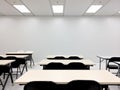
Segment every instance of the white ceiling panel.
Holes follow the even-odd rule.
[[[58,14],[59,15],[64,16],[62,15],[67,16],[73,16],[90,15],[120,15],[116,12],[120,11],[120,0],[0,0],[0,13],[1,17],[3,15],[23,15],[27,16],[27,15],[44,16],[56,16],[57,14],[54,14],[53,13],[52,8],[52,4],[63,4],[64,6],[64,13],[62,14]],[[104,6],[101,9],[94,14],[89,14],[85,13],[90,6],[91,5],[93,4],[101,4]],[[13,7],[13,4],[22,4],[26,6],[32,13],[28,14],[29,13],[24,14],[26,13],[21,13],[16,9]]]
[[[120,12],[120,0],[110,0],[107,4],[96,13],[96,15],[115,15],[119,10]]]
[[[52,15],[52,12],[50,2],[49,0],[22,0],[23,3],[28,7],[31,12],[32,10],[33,15]]]
[[[4,0],[0,0],[0,13],[3,15],[23,15],[19,12],[13,7]]]
[[[83,15],[84,13],[94,0],[66,0],[65,5],[64,15]]]
[[[95,0],[90,4],[93,5],[101,5],[105,6],[110,0]],[[84,15],[94,15],[98,12],[94,13],[84,13]],[[89,5],[88,9],[90,7]]]

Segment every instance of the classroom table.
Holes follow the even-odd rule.
[[[27,72],[28,69],[27,68],[27,62],[26,61],[28,60],[26,60],[28,56],[29,55],[0,55],[2,57],[5,59],[7,59],[8,56],[13,56],[21,60],[25,60],[25,63],[23,67],[22,72],[23,74],[25,67]]]
[[[61,57],[61,56],[65,58],[65,59],[69,59],[69,57],[73,56],[77,57],[81,59],[83,59],[83,56],[81,55],[49,55],[48,54],[47,59],[54,59],[56,57]]]
[[[0,66],[6,66],[7,65],[11,68],[10,64],[16,60],[0,60]],[[2,90],[4,90],[5,87],[7,83],[9,77],[10,75],[11,81],[13,84],[13,80],[11,70],[10,70],[8,74],[4,84],[3,83],[3,87]]]
[[[18,51],[16,52],[7,52],[6,55],[32,55],[33,53],[33,51],[28,51],[24,52],[23,50],[23,52],[19,51],[21,52]]]
[[[0,65],[7,65],[15,61],[16,60],[0,60]]]
[[[95,65],[95,63],[88,59],[76,60],[57,60],[53,59],[53,60],[52,60],[45,59],[41,60],[38,64],[42,66],[43,66],[43,70],[45,66],[48,65],[48,64],[53,62],[54,63],[62,63],[64,65],[68,65],[68,64],[73,62],[78,63],[82,63],[87,66],[89,67]]]
[[[23,51],[18,51],[16,52],[7,52],[6,55],[28,55],[28,57],[29,55],[28,60],[30,60],[30,66],[32,66],[32,62],[34,66],[34,61],[32,55],[33,55],[33,51],[25,51],[27,52]]]
[[[24,85],[28,83],[28,82],[35,81],[52,81],[58,84],[66,84],[73,80],[94,80],[98,82],[98,84],[99,82],[101,86],[116,85],[120,85],[120,78],[114,75],[106,70],[30,70],[24,74],[13,83],[18,84],[22,84]]]
[[[15,56],[13,57],[24,59],[28,57],[28,55],[0,55],[1,57],[6,58],[9,56]]]

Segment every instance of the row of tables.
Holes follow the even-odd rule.
[[[0,55],[0,57],[4,58],[5,59],[1,59],[0,62],[0,66],[5,66],[9,65],[9,67],[11,63],[15,61],[16,60],[7,60],[7,57],[10,56],[18,58],[21,60],[25,60],[25,63],[28,59],[30,62],[30,67],[32,64],[32,62],[34,66],[34,62],[32,57],[33,51],[28,51],[30,52],[7,52],[6,55]],[[4,90],[5,87],[9,77],[10,75],[11,79],[11,80],[13,84],[12,72],[10,71],[4,83],[3,82],[3,86],[2,90]],[[27,71],[27,64],[26,66],[27,62],[23,67],[22,72],[23,73],[25,66]],[[10,68],[11,68],[11,67],[10,66]]]
[[[0,60],[0,66],[4,66],[9,65],[10,67],[9,63],[10,64],[16,60]],[[4,83],[4,84],[1,82],[3,86],[2,90],[4,90],[5,87],[9,77],[10,75],[11,81],[13,84],[13,80],[11,71],[9,70],[7,77]]]
[[[66,84],[71,81],[74,80],[94,80],[101,84],[101,86],[107,86],[108,88],[108,85],[120,85],[120,78],[114,75],[106,70],[30,70],[27,72],[19,78],[13,83],[18,84],[22,84],[24,85],[28,83],[28,82],[35,81],[52,81],[58,84]],[[71,62],[78,62],[78,63],[80,62],[85,64],[86,65],[92,66],[96,64],[90,60],[86,59],[85,60],[82,56],[83,59],[79,60],[59,60],[45,59],[39,62],[38,64],[42,66],[46,65],[51,62],[60,62],[64,64],[65,65],[66,65]],[[52,58],[55,56],[53,55],[51,56],[47,56],[47,58]],[[105,89],[107,89],[106,87]],[[68,56],[67,57],[68,59]]]
[[[95,63],[88,59],[76,60],[77,59],[73,60],[65,60],[63,59],[59,60],[55,59],[51,60],[52,59],[48,60],[50,59],[44,59],[39,62],[38,63],[41,67],[42,65],[44,70],[44,67],[48,65],[50,63],[62,63],[63,65],[67,65],[71,63],[82,63],[86,66],[90,68],[90,66],[94,66],[95,64]]]
[[[120,85],[120,78],[116,76],[115,76],[109,72],[105,70],[30,70],[27,72],[19,78],[13,82],[16,84],[26,84],[31,81],[52,81],[59,84],[65,84],[73,80],[94,80],[101,84],[102,85]],[[57,55],[52,55],[50,56],[51,55],[47,56],[48,59],[45,59],[39,62],[38,64],[42,66],[46,65],[51,62],[60,62],[64,64],[65,65],[69,64],[71,62],[78,62],[78,63],[80,62],[86,65],[91,66],[95,65],[95,63],[88,59],[74,60],[51,60],[50,58],[53,58]],[[4,61],[0,60],[0,65],[4,65],[6,64],[4,63],[9,64],[14,61],[10,61],[10,60],[5,62],[5,59]],[[28,55],[13,55],[20,58],[24,58]],[[101,63],[103,59],[107,60],[110,58],[103,58],[99,57],[100,59],[100,66],[101,64]],[[60,56],[64,56],[66,58],[70,57],[68,56],[70,55],[58,55]],[[0,55],[1,56],[5,57],[9,56],[8,54],[6,55]],[[78,57],[83,58],[83,56],[79,55],[78,56]],[[12,53],[11,55],[13,56]],[[77,55],[72,55],[75,56]],[[13,54],[15,54],[14,52]],[[49,58],[50,60],[48,60]]]
[[[7,52],[6,55],[16,55],[20,56],[24,55],[28,55],[28,59],[30,62],[30,66],[32,66],[32,64],[35,65],[34,62],[32,55],[33,55],[33,51],[25,51],[27,52],[22,51],[20,52]]]

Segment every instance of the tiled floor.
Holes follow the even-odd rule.
[[[22,85],[20,85],[16,84],[12,85],[10,79],[9,79],[7,84],[5,88],[5,90],[23,90],[24,86]],[[120,90],[120,86],[109,86],[109,89],[112,90]],[[28,66],[28,70],[33,69],[42,69],[42,67],[38,65],[35,65],[35,66],[31,68],[29,67]],[[98,69],[98,64],[95,65],[95,66],[90,69]],[[106,68],[104,66],[106,65],[103,65],[102,68],[102,69]],[[14,81],[16,79],[14,76]],[[1,90],[1,86],[0,85],[0,90]],[[106,78],[107,78],[107,77],[106,76]]]

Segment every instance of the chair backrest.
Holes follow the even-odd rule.
[[[88,70],[89,69],[88,66],[84,65],[85,64],[78,62],[80,63],[76,62],[73,62],[69,63],[67,66],[66,64],[66,69],[75,69]]]
[[[54,63],[53,62],[49,63],[48,65],[46,65],[44,69],[50,69],[54,70],[59,69],[65,69],[65,65],[61,64],[63,63],[58,63],[56,62]]]
[[[115,64],[115,61],[120,61],[120,57],[113,57],[109,59],[107,63],[107,68],[108,70],[113,69],[118,69],[119,68],[117,64]]]
[[[11,63],[11,67],[16,68],[20,66],[21,62],[22,61],[18,59],[20,58],[16,58],[15,56],[7,56],[7,58],[5,59],[13,60],[11,59],[15,60],[15,61]]]
[[[0,65],[0,76],[1,76],[3,72],[2,68],[3,69]]]
[[[68,89],[66,90],[102,90],[101,86],[98,82],[90,80],[74,80],[68,83],[66,88]]]
[[[9,73],[10,69],[11,68],[7,65],[3,66],[0,66],[0,75],[3,73]]]
[[[72,60],[76,59],[80,59],[78,60],[83,59],[78,57],[79,56],[71,56],[67,59],[74,59]]]
[[[0,56],[0,60],[4,59],[4,57]]]
[[[27,83],[24,87],[24,90],[57,90],[57,84],[54,83],[50,81],[35,81]]]
[[[7,56],[6,59],[16,59],[16,57],[14,56]]]
[[[111,57],[109,60],[109,62],[120,61],[120,57]]]
[[[65,59],[65,57],[63,56],[57,56],[53,59]]]

